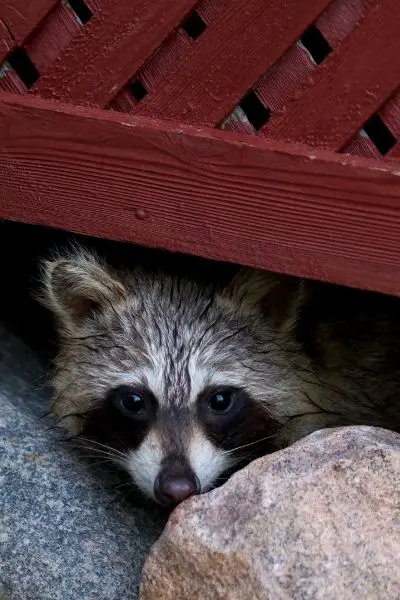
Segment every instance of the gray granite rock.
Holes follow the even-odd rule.
[[[400,436],[392,432],[366,427],[351,427],[317,432],[286,449],[258,460],[236,474],[222,487],[202,496],[192,498],[175,509],[163,534],[153,547],[143,572],[141,600],[319,600],[399,600],[400,594]]]
[[[45,374],[40,362],[24,344],[0,327],[0,577],[0,593],[8,600],[134,600],[138,594],[138,583],[143,562],[151,544],[162,529],[165,517],[157,508],[144,502],[136,504],[119,499],[112,487],[112,476],[94,472],[89,464],[71,452],[67,445],[60,444],[59,433],[49,429],[50,421],[38,418],[47,410],[48,394],[44,386]]]

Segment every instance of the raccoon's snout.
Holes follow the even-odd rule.
[[[171,471],[168,467],[160,473],[155,482],[154,487],[154,496],[159,503],[166,505],[170,505],[177,504],[194,495],[200,493],[200,484],[196,475],[190,470],[182,471],[182,473]]]
[[[154,483],[154,497],[160,504],[169,505],[177,504],[191,496],[200,492],[201,486],[198,478],[188,462],[184,455],[172,453],[162,461],[161,469]]]

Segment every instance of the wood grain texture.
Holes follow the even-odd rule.
[[[302,2],[295,0],[287,0],[283,10],[281,0],[247,0],[231,0],[221,9],[216,18],[198,39],[185,59],[174,72],[166,72],[162,83],[139,104],[135,112],[143,115],[210,126],[218,125],[234,108],[247,92],[270,67],[279,59],[282,54],[305,30],[331,0],[309,0]]]
[[[379,162],[270,141],[262,138],[149,120],[110,111],[92,110],[48,102],[31,96],[16,97],[0,93],[0,217],[50,225],[77,232],[191,253],[365,288],[400,294],[400,161]]]
[[[326,60],[319,68],[306,92],[290,103],[282,113],[272,116],[265,128],[265,132],[268,136],[288,141],[304,143],[332,150],[340,150],[362,126],[365,122],[400,85],[400,61],[395,57],[400,57],[400,2],[396,0],[384,0],[371,10],[349,37]]]
[[[195,4],[195,0],[138,0],[104,0],[101,5],[93,8],[94,15],[81,31],[58,57],[51,69],[36,83],[35,90],[43,97],[56,98],[62,100],[103,107],[107,105],[149,57],[171,31],[180,23]]]
[[[14,45],[14,40],[9,30],[4,22],[0,19],[0,64],[3,62],[9,52],[13,49]]]
[[[15,45],[20,45],[39,24],[45,17],[48,12],[55,6],[58,0],[0,0],[0,20],[4,23],[14,39]]]
[[[387,156],[400,158],[400,84],[399,88],[389,101],[383,106],[379,112],[380,116],[386,125],[397,140],[397,144],[392,149]]]
[[[42,76],[47,71],[62,51],[80,31],[82,27],[72,10],[65,2],[59,2],[48,18],[44,20],[41,26],[30,39],[26,47],[29,56]]]

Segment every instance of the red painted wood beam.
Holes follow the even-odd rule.
[[[308,0],[304,3],[297,0],[287,0],[282,7],[282,0],[230,0],[197,41],[174,73],[166,73],[164,82],[158,85],[156,93],[150,93],[136,108],[135,112],[149,116],[211,126],[217,125],[234,109],[236,105],[258,80],[302,34],[307,27],[315,20],[323,9],[330,4],[331,0]]]
[[[4,21],[0,17],[0,64],[3,62],[9,52],[13,49],[14,45],[14,40],[11,34]]]
[[[194,5],[196,0],[103,0],[100,6],[93,3],[93,17],[58,57],[51,69],[42,76],[34,88],[41,96],[91,105],[104,107],[110,102],[176,26],[182,21]]]
[[[20,45],[39,24],[47,14],[56,4],[58,0],[1,0],[0,5],[0,19],[7,28],[14,39],[16,45]]]
[[[319,68],[315,75],[313,83],[304,94],[289,104],[281,115],[272,116],[265,129],[269,136],[287,141],[304,143],[332,150],[339,150],[345,145],[370,117],[400,85],[400,0],[384,0],[371,10],[357,28]]]
[[[54,226],[77,232],[191,253],[349,285],[400,294],[400,161],[378,161],[339,155],[325,151],[290,145],[261,138],[144,119],[111,111],[92,110],[49,102],[30,96],[15,97],[2,93],[0,97],[0,217]]]

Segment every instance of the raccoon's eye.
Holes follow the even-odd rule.
[[[197,406],[197,411],[200,421],[206,426],[221,428],[226,428],[242,415],[246,409],[248,402],[248,397],[245,391],[239,388],[226,386],[217,388],[209,386],[199,394]]]
[[[144,408],[145,402],[143,397],[139,394],[133,391],[131,392],[126,392],[119,395],[119,404],[123,411],[131,413],[136,413],[140,411]]]
[[[154,411],[154,403],[152,395],[143,390],[139,390],[125,386],[122,386],[111,391],[109,397],[113,407],[122,415],[128,417],[141,420],[149,418]]]
[[[209,406],[213,412],[226,412],[232,407],[233,403],[232,393],[228,391],[219,392],[212,395],[209,400]]]

